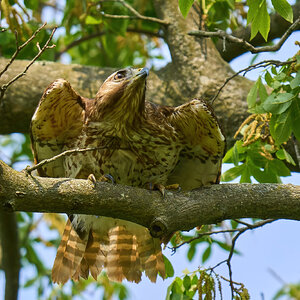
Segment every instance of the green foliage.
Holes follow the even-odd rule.
[[[197,299],[202,300],[202,299],[207,300],[223,299],[224,295],[223,294],[222,284],[221,280],[225,282],[226,286],[228,284],[228,280],[225,278],[218,275],[211,269],[200,269],[191,273],[187,272],[183,277],[184,278],[176,277],[172,283],[168,288],[166,298],[166,300],[190,300],[195,299],[194,296],[198,293]],[[232,291],[234,295],[234,299],[239,300],[249,300],[250,298],[248,291],[243,284],[234,282],[232,282]]]
[[[251,40],[256,36],[259,31],[266,41],[267,41],[270,28],[270,18],[269,13],[267,7],[267,0],[248,0],[247,2],[249,9],[247,16],[247,24],[252,23],[251,30]],[[272,0],[272,3],[275,10],[278,13],[289,22],[293,22],[293,12],[291,7],[289,3],[285,0]]]
[[[179,4],[179,7],[181,12],[184,17],[186,17],[188,13],[194,2],[194,0],[178,0]]]
[[[284,299],[296,300],[300,299],[300,283],[296,283],[298,284],[285,284],[276,294],[273,298],[273,300]]]
[[[271,182],[281,182],[280,176],[290,176],[290,171],[283,162],[284,160],[290,164],[295,165],[294,161],[290,154],[285,150],[285,144],[290,138],[292,134],[300,141],[300,100],[299,96],[300,88],[300,76],[299,63],[300,57],[298,54],[296,63],[285,65],[278,70],[272,67],[272,76],[269,71],[265,71],[264,78],[267,84],[273,91],[268,94],[260,76],[249,92],[247,99],[249,110],[252,114],[242,125],[239,131],[243,136],[243,141],[239,140],[235,144],[226,154],[224,158],[225,163],[234,163],[234,167],[225,172],[222,176],[222,180],[227,182],[241,176],[240,182],[251,182],[251,175],[260,183]]]

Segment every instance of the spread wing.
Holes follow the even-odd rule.
[[[85,110],[85,100],[73,90],[69,82],[62,79],[58,79],[53,82],[45,91],[32,118],[31,125],[31,139],[35,163],[52,157],[61,153],[66,145],[79,136],[83,126]],[[60,158],[51,163],[47,164],[38,170],[39,176],[58,177],[64,177],[65,175],[62,158]]]
[[[175,108],[171,112],[169,111],[167,118],[171,124],[181,136],[183,145],[183,149],[180,154],[178,162],[175,168],[168,178],[168,184],[178,183],[183,190],[190,190],[201,186],[215,183],[219,183],[219,179],[221,170],[221,162],[225,149],[225,138],[222,133],[217,120],[213,113],[212,108],[205,102],[201,100],[193,100]]]

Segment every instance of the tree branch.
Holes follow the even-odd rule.
[[[283,44],[291,34],[298,27],[300,23],[300,16],[287,30],[280,39],[277,44],[271,46],[267,46],[255,47],[251,44],[245,40],[234,36],[229,34],[224,31],[220,30],[218,30],[215,32],[211,32],[199,30],[195,31],[191,31],[187,34],[194,36],[203,37],[218,37],[224,39],[222,40],[227,40],[233,43],[236,43],[240,45],[248,51],[252,53],[267,52],[276,51],[280,49]],[[223,51],[226,51],[226,47],[224,47]]]
[[[146,21],[154,22],[163,25],[168,25],[169,23],[168,21],[160,19],[153,17],[146,16],[142,15],[137,11],[130,5],[123,0],[103,0],[92,4],[95,5],[105,2],[118,2],[120,3],[130,11],[133,15],[134,16],[124,15],[115,15],[107,14],[101,11],[101,15],[108,18],[119,19],[140,19]]]
[[[163,200],[160,193],[132,187],[98,182],[94,185],[91,181],[87,180],[64,178],[46,178],[27,176],[25,172],[17,172],[0,161],[0,210],[11,211],[52,212],[78,213],[98,215],[128,220],[148,227],[154,236],[166,236],[178,230],[189,230],[201,224],[213,224],[227,219],[244,218],[278,219],[282,218],[287,219],[300,220],[300,186],[277,184],[232,184],[216,185],[189,192],[174,193],[168,192]]]
[[[270,15],[270,31],[268,37],[268,42],[270,42],[276,38],[281,38],[286,31],[290,27],[290,23],[281,17],[278,13],[275,13]],[[226,41],[225,44],[226,52],[223,51],[224,45],[223,40],[217,40],[216,46],[221,56],[228,62],[246,52],[247,50],[239,44],[233,43]],[[251,34],[251,26],[239,28],[231,33],[232,35],[243,40],[249,41]],[[254,47],[266,44],[264,38],[259,34],[250,42]],[[300,2],[299,2],[292,6],[294,19],[295,21],[300,15]],[[296,30],[300,29],[299,24]]]
[[[41,49],[39,43],[37,43],[38,52],[35,57],[31,60],[22,72],[18,74],[8,82],[0,86],[0,101],[3,97],[5,92],[9,86],[20,78],[25,75],[28,70],[33,64],[41,55],[45,50],[51,48],[55,47],[55,45],[49,46],[48,46],[57,28],[55,27],[52,31],[48,39],[42,48]],[[17,45],[17,49],[10,61],[5,68],[1,71],[0,76],[4,74],[15,59],[19,52],[27,45],[28,45],[28,41],[31,41],[36,35],[46,24],[45,22],[32,36],[29,40],[22,45],[20,46]]]

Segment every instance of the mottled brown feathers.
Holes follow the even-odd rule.
[[[179,184],[183,190],[190,190],[205,185],[218,183],[225,146],[225,139],[211,108],[204,101],[196,99],[177,107],[162,106],[145,101],[147,69],[126,68],[116,72],[107,78],[100,88],[95,98],[90,100],[83,98],[75,92],[67,81],[59,78],[47,88],[32,119],[31,127],[32,147],[36,163],[70,149],[94,147],[100,149],[65,156],[43,167],[39,172],[40,176],[57,177],[86,178],[92,173],[98,181],[106,174],[110,174],[116,183],[127,185],[143,187],[156,184],[164,185]],[[90,274],[95,280],[104,268],[110,280],[121,281],[125,279],[138,283],[141,279],[143,271],[152,282],[156,281],[158,273],[164,278],[165,274],[164,260],[161,250],[161,240],[151,237],[149,229],[133,223],[111,218],[82,215],[73,215],[68,221],[57,253],[52,272],[53,282],[64,283],[69,279],[77,280],[81,277],[86,279]]]

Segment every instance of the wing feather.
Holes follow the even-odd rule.
[[[190,190],[208,184],[218,183],[221,169],[221,162],[224,155],[225,147],[225,138],[222,132],[216,117],[215,118],[212,108],[204,101],[195,99],[178,107],[168,112],[167,118],[171,124],[181,136],[182,142],[184,146],[180,154],[178,162],[175,168],[168,177],[168,184],[178,183],[183,190]]]
[[[74,138],[78,138],[80,134],[84,122],[85,106],[85,102],[86,100],[76,93],[71,86],[70,83],[62,79],[57,79],[46,89],[33,116],[31,123],[31,138],[35,164],[42,160],[50,158],[63,152],[64,146]],[[58,177],[65,177],[64,167],[63,169],[62,159],[58,159],[53,162],[38,170],[39,176]]]

